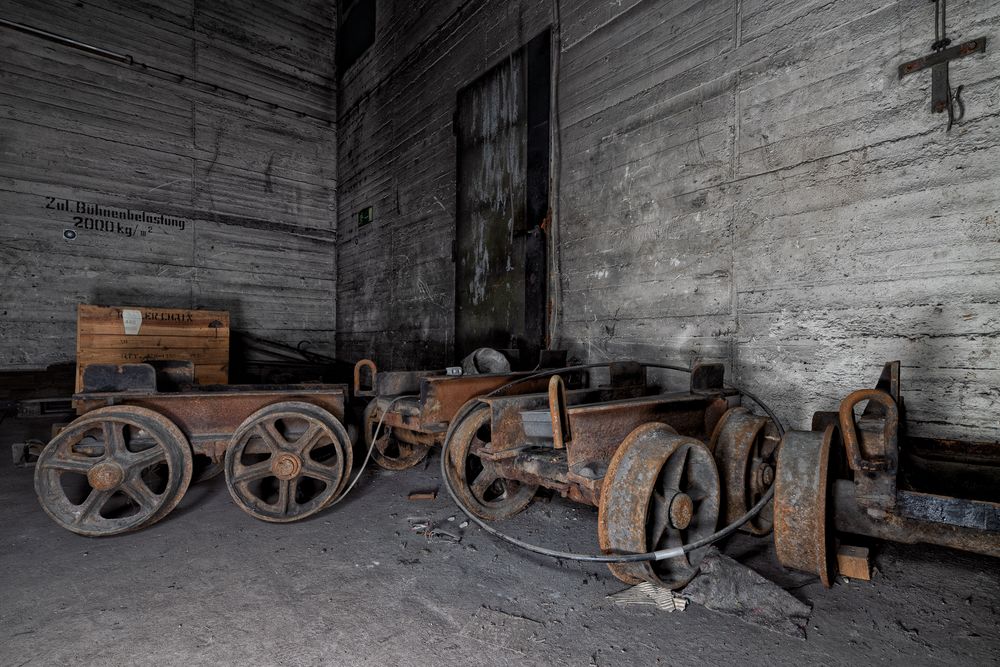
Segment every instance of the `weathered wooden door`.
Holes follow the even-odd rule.
[[[548,208],[549,150],[549,31],[544,32],[459,92],[455,125],[458,140],[455,339],[458,358],[481,346],[501,348],[516,347],[532,355],[544,343],[546,314],[545,241],[542,227]]]

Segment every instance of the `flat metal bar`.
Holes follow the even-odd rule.
[[[900,79],[907,75],[962,57],[978,52],[985,52],[987,38],[984,36],[943,50],[929,54],[902,64],[898,67],[898,74]]]
[[[900,515],[919,520],[946,524],[979,530],[995,532],[1000,531],[1000,504],[914,492],[900,491],[897,496],[897,510]]]

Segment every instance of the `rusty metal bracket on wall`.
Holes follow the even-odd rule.
[[[950,48],[951,39],[947,37],[946,24],[946,0],[931,0],[935,5],[935,40],[932,46],[933,52],[902,64],[898,68],[899,79],[927,68],[932,68],[932,112],[939,113],[948,112],[949,119],[947,130],[964,117],[965,107],[961,97],[963,86],[952,89],[949,76],[949,62],[979,52],[985,52],[986,37],[981,37]]]

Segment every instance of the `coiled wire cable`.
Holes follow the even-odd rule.
[[[678,557],[707,546],[728,537],[760,512],[774,496],[773,484],[760,500],[742,516],[723,528],[710,535],[689,544],[645,553],[625,554],[583,554],[547,548],[529,543],[497,530],[475,515],[461,502],[450,483],[447,468],[448,449],[443,446],[441,456],[441,474],[444,485],[453,500],[469,519],[490,535],[515,546],[530,552],[562,560],[605,563],[627,563],[657,561]],[[516,384],[541,377],[580,370],[611,366],[607,362],[574,366],[537,373],[511,382],[484,396],[489,398]],[[736,389],[755,403],[773,420],[780,436],[784,434],[784,429],[774,412],[761,400],[749,392]],[[445,440],[445,446],[450,442],[453,430],[468,413],[478,405],[478,401],[472,400],[461,409],[452,422]],[[674,365],[638,362],[643,366],[691,373],[690,369]]]

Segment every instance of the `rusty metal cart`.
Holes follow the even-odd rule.
[[[115,535],[148,526],[163,518],[180,502],[195,474],[195,458],[207,461],[199,477],[206,478],[224,469],[227,486],[236,504],[253,517],[272,522],[291,522],[317,513],[334,501],[347,483],[352,465],[352,447],[342,421],[347,393],[347,385],[238,385],[196,386],[176,391],[163,391],[163,376],[158,390],[157,371],[149,364],[89,366],[83,392],[74,396],[82,414],[51,440],[38,458],[35,473],[35,489],[42,507],[61,527],[86,536]]]
[[[469,400],[531,376],[530,371],[470,375],[450,374],[447,370],[379,372],[373,360],[361,360],[355,367],[354,396],[372,398],[364,411],[361,429],[365,448],[371,448],[373,460],[381,467],[391,470],[403,470],[414,466],[424,459],[433,446],[440,445],[455,414]],[[514,393],[538,392],[545,389],[547,379],[542,378],[513,385],[509,390]],[[565,353],[544,351],[538,367],[547,368],[565,363]],[[383,429],[372,449],[372,438],[380,419],[383,423]]]
[[[836,542],[838,535],[858,535],[899,542],[933,544],[1000,557],[1000,442],[975,442],[906,436],[900,382],[900,362],[886,363],[876,388],[854,391],[841,402],[839,412],[816,412],[811,431],[789,431],[783,438],[778,463],[775,490],[775,542],[778,558],[784,566],[816,574],[828,587],[837,573]],[[855,415],[856,407],[868,402],[860,418]]]
[[[692,369],[689,391],[609,399],[591,390],[567,391],[558,375],[549,380],[548,393],[484,398],[470,402],[455,419],[447,435],[442,464],[449,487],[462,507],[484,521],[510,517],[528,506],[539,487],[551,489],[572,500],[598,507],[598,539],[605,554],[641,554],[691,544],[714,533],[721,518],[728,522],[747,513],[765,495],[773,480],[773,464],[780,436],[770,418],[757,416],[740,406],[741,394],[723,385],[723,366],[705,363]],[[649,581],[672,588],[684,586],[696,573],[704,548],[664,560],[609,564],[614,575],[627,583]],[[762,513],[747,529],[759,535],[770,531],[770,518]]]

